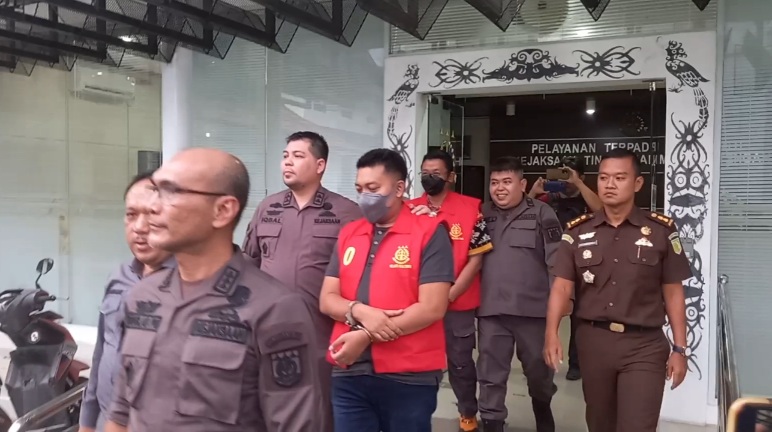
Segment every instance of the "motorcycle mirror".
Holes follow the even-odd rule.
[[[50,258],[46,258],[39,261],[36,268],[37,272],[41,275],[47,274],[52,269],[54,264],[54,260]]]

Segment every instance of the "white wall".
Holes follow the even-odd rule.
[[[160,150],[160,76],[147,74],[138,78],[134,103],[130,105],[82,100],[72,95],[73,73],[38,66],[30,77],[0,72],[0,195],[0,289],[32,286],[36,262],[45,256],[55,259],[54,270],[42,279],[42,286],[63,299],[52,306],[68,319],[80,324],[96,324],[97,306],[101,299],[107,274],[130,255],[122,235],[123,193],[129,179],[137,172],[137,150]],[[107,68],[95,66],[106,74]]]

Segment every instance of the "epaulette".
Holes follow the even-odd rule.
[[[584,214],[570,221],[566,224],[566,229],[569,230],[574,228],[594,218],[594,214]]]
[[[665,215],[654,212],[652,212],[647,214],[648,217],[653,220],[664,226],[668,227],[672,227],[674,223],[673,219]]]

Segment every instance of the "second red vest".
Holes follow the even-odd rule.
[[[475,226],[480,215],[480,200],[453,192],[449,192],[441,206],[438,218],[444,221],[448,226],[453,247],[454,265],[454,276],[458,277],[468,261],[471,241]],[[448,310],[463,311],[475,309],[480,306],[480,274],[478,273],[474,278],[468,290],[453,302],[449,304]],[[427,205],[428,201],[426,194],[409,202],[415,205]]]

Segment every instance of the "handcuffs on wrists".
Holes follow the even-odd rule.
[[[353,317],[353,307],[362,302],[354,300],[349,303],[348,310],[345,316],[346,320],[346,324],[353,330],[360,330],[364,332],[368,337],[371,343],[374,342],[374,338],[372,334]]]

